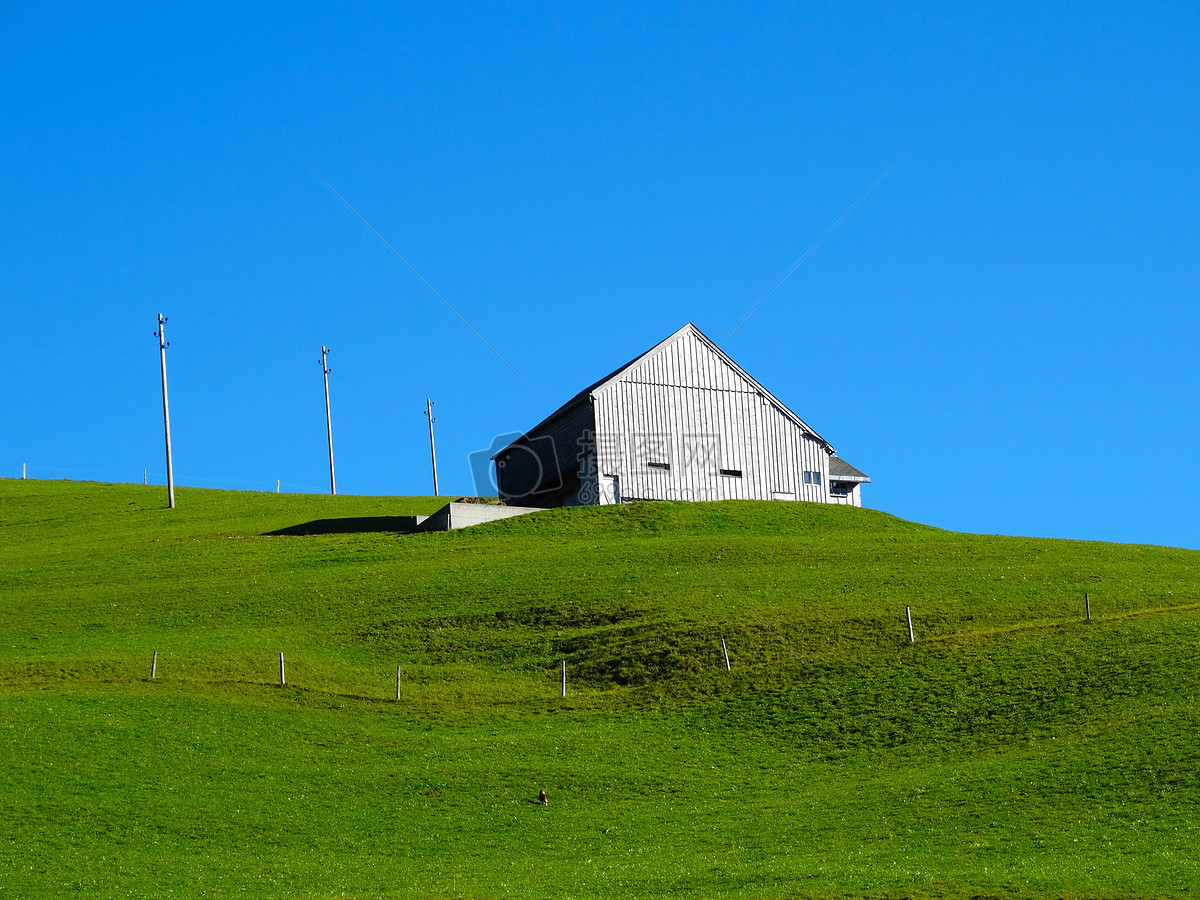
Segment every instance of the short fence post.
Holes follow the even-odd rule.
[[[565,658],[562,662],[562,697],[565,698],[567,691],[567,684],[566,663]]]
[[[1090,597],[1088,593],[1085,593],[1085,607],[1086,621],[1091,622]]]
[[[157,661],[158,654],[156,649],[153,653],[151,676],[150,674],[151,679],[155,679],[156,675]]]
[[[906,605],[906,617],[910,644],[915,644],[915,638],[910,607]]]
[[[727,671],[731,671],[731,667],[725,639],[721,637],[721,643],[725,662]]]
[[[281,651],[279,655],[280,671],[280,682],[281,686],[285,686],[286,684],[285,670],[284,653]]]
[[[400,700],[401,682],[401,673],[402,667],[398,667],[396,674],[396,700],[399,701]]]

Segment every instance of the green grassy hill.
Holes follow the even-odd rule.
[[[178,509],[165,510],[162,488],[0,480],[0,896],[383,898],[599,897],[776,898],[1193,897],[1198,892],[1200,553],[1167,548],[952,534],[865,509],[786,503],[649,504],[550,511],[447,534],[397,535],[386,518],[432,512],[437,498],[330,497],[178,490]],[[909,645],[904,607],[911,606],[917,642]]]

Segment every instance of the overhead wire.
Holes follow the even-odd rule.
[[[791,275],[839,226],[857,206],[861,204],[890,173],[898,165],[898,160],[888,167],[863,194],[840,215],[837,219],[750,308],[724,336],[716,343],[721,346]]]
[[[431,294],[500,362],[520,381],[532,390],[532,386],[520,374],[422,275],[400,254],[396,250],[339,192],[307,162],[303,161],[305,166],[326,188],[387,250],[395,258],[408,270],[427,291]]]

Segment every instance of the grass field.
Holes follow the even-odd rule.
[[[0,896],[375,898],[625,897],[734,898],[1191,898],[1200,893],[1197,682],[1200,674],[1200,553],[1166,548],[954,534],[860,509],[792,503],[650,504],[550,511],[457,532],[421,535],[359,530],[368,519],[432,512],[437,498],[324,497],[178,489],[178,509],[166,510],[162,488],[0,479]],[[320,520],[317,535],[271,534]],[[904,607],[911,606],[917,643],[909,645]]]

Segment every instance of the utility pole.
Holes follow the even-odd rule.
[[[169,344],[165,338],[165,323],[169,320],[160,313],[158,317],[159,328],[155,335],[159,338],[165,439],[167,478],[169,508],[175,508],[174,484],[168,394],[167,372],[165,351]]]
[[[439,496],[436,456],[433,425],[436,420],[432,415],[432,409],[433,401],[427,398],[427,407],[426,414],[429,420],[429,430],[433,477],[434,495]]]
[[[321,344],[321,370],[325,375],[325,428],[329,433],[329,493],[337,494],[337,480],[333,474],[333,417],[329,411],[329,363],[326,358],[329,354],[329,348]]]

